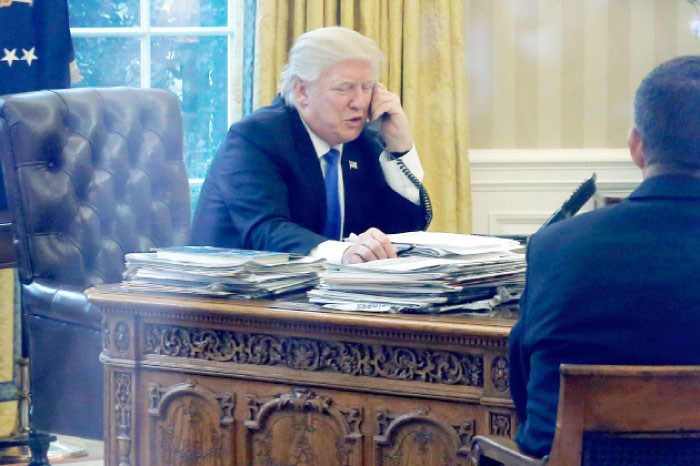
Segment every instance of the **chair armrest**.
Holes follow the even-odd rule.
[[[499,436],[476,436],[472,438],[471,449],[472,464],[475,466],[486,466],[496,464],[502,464],[506,466],[544,466],[550,457],[538,458],[534,457],[520,451],[519,446],[511,439]]]
[[[100,330],[102,317],[98,308],[90,303],[84,294],[86,287],[61,284],[46,280],[38,279],[22,286],[22,298],[24,313],[27,314],[45,317],[62,322],[66,322]]]
[[[13,241],[12,225],[8,210],[0,210],[0,268],[5,268],[14,267],[16,263],[15,253]],[[0,183],[0,190],[5,189]]]

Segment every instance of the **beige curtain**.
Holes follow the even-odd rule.
[[[464,56],[462,1],[440,0],[258,0],[258,18],[254,104],[256,108],[270,103],[277,92],[278,79],[288,51],[295,38],[306,31],[326,26],[339,25],[354,29],[376,40],[388,57],[380,78],[391,91],[399,94],[412,126],[412,133],[426,173],[425,182],[434,204],[434,218],[430,230],[466,233],[471,232],[471,197],[469,171],[466,107],[466,82]]]
[[[14,322],[13,318],[14,304],[14,269],[9,268],[7,269],[0,269],[0,383],[13,381],[14,358],[13,349]],[[0,437],[8,435],[12,432],[17,422],[17,401],[0,402]]]

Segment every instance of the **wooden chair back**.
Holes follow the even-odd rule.
[[[477,436],[472,439],[472,463],[477,466],[503,465],[508,466],[645,466],[649,465],[700,466],[700,366],[628,366],[606,365],[573,365],[563,364],[560,369],[561,379],[555,435],[550,455],[543,458],[533,457],[521,452],[517,444],[509,438],[494,436]]]
[[[561,368],[561,383],[555,437],[548,465],[614,464],[700,464],[700,366],[613,366],[571,365],[563,364]],[[615,457],[632,454],[642,458],[637,462],[618,463]],[[677,456],[669,459],[668,454]]]

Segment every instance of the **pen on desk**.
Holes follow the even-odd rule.
[[[391,243],[396,247],[397,251],[397,256],[405,256],[410,254],[416,248],[416,244],[398,243]],[[352,233],[343,241],[355,243],[359,238],[358,234]]]

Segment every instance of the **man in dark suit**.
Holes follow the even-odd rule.
[[[423,173],[411,136],[408,121],[397,96],[377,82],[379,66],[384,57],[375,42],[349,29],[332,27],[312,31],[299,37],[290,51],[281,79],[281,93],[270,106],[258,110],[231,127],[210,168],[202,189],[193,221],[192,244],[291,252],[321,256],[335,262],[352,263],[397,256],[396,251],[384,232],[390,233],[424,229],[428,225],[418,181]],[[353,233],[360,235],[353,244],[337,241]],[[378,132],[366,127],[368,117],[379,124]]]
[[[561,363],[590,364],[671,365],[700,364],[700,56],[679,57],[663,64],[651,72],[640,85],[635,98],[635,127],[630,130],[628,142],[633,162],[643,170],[644,181],[627,199],[617,205],[593,211],[547,227],[531,237],[528,247],[528,265],[526,289],[522,297],[520,319],[510,335],[511,391],[520,422],[516,440],[524,451],[541,457],[549,452],[553,439],[559,392],[559,367]]]

